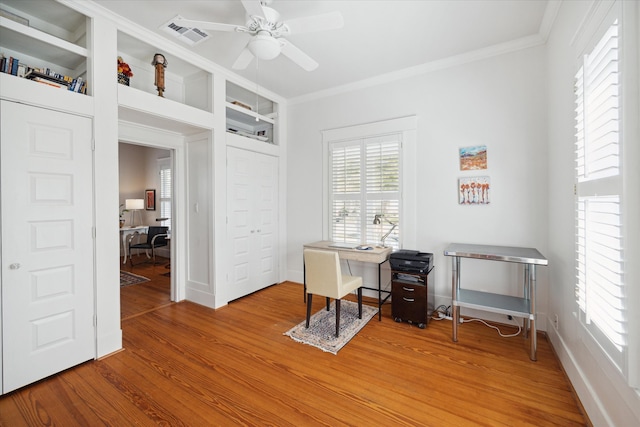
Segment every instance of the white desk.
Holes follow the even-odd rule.
[[[128,236],[136,233],[143,234],[147,233],[148,230],[148,226],[131,226],[129,227],[124,227],[120,228],[120,232],[122,244],[124,249],[123,264],[126,264],[127,258],[131,254],[128,254],[128,246],[127,242]]]
[[[524,334],[527,335],[527,326],[530,326],[530,359],[535,362],[537,349],[536,312],[536,265],[548,265],[547,259],[534,248],[511,247],[452,243],[445,249],[444,255],[453,257],[452,262],[452,340],[457,343],[457,332],[460,315],[460,307],[464,307],[524,318]],[[461,258],[471,258],[496,261],[519,263],[524,265],[523,298],[465,289],[461,289],[460,280],[460,266]]]
[[[362,286],[363,289],[373,290],[378,292],[378,296],[379,320],[381,320],[381,308],[383,304],[391,295],[391,291],[383,291],[381,285],[381,265],[388,261],[393,248],[381,248],[373,246],[372,250],[364,250],[340,248],[329,246],[334,243],[330,241],[320,241],[303,245],[304,248],[334,251],[338,253],[340,259],[351,260],[378,264],[378,287],[374,288]],[[306,301],[306,270],[305,268],[304,289],[304,301]],[[383,292],[387,294],[383,300],[382,296]]]

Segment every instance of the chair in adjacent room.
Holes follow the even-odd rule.
[[[309,327],[312,303],[312,295],[318,295],[326,297],[326,308],[328,312],[330,308],[330,298],[335,298],[336,316],[336,336],[339,336],[340,320],[340,303],[341,299],[352,291],[357,290],[358,302],[359,318],[362,319],[362,278],[357,276],[342,275],[340,261],[338,253],[333,251],[326,251],[310,249],[304,249],[305,276],[307,296],[306,328]]]
[[[148,251],[151,250],[151,256],[155,265],[156,257],[156,249],[160,247],[165,247],[168,243],[167,239],[168,235],[168,227],[164,226],[150,226],[148,229],[146,242],[140,243],[133,243],[133,235],[130,237],[128,246],[131,266],[133,266],[132,250],[137,249],[144,249],[148,257]]]

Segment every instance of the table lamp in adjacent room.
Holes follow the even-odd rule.
[[[131,217],[131,225],[132,227],[136,226],[135,223],[135,212],[144,209],[144,199],[126,199],[125,202],[125,209],[126,209],[132,212]],[[140,220],[141,222],[141,214],[139,214]]]

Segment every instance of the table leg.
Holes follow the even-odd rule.
[[[379,317],[379,321],[381,321],[382,302],[381,281],[381,263],[379,263],[378,266],[378,303],[379,309],[378,313]]]
[[[523,264],[524,269],[523,286],[524,287],[523,296],[529,303],[529,307],[531,308],[530,293],[530,276],[529,264]],[[525,339],[528,337],[530,326],[530,316],[523,319],[523,336]]]
[[[531,316],[530,323],[530,358],[533,362],[537,360],[537,341],[536,318],[536,269],[534,264],[531,264],[529,270],[529,287],[530,309]]]
[[[123,264],[127,264],[126,263],[128,252],[126,242],[127,233],[122,233],[122,241],[124,254],[123,259]]]
[[[452,342],[458,342],[457,336],[459,319],[460,316],[459,307],[457,304],[458,293],[460,286],[460,278],[459,274],[460,262],[460,257],[452,257]]]

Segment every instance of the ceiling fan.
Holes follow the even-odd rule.
[[[241,0],[246,12],[246,25],[239,25],[192,20],[176,17],[173,22],[187,28],[197,28],[205,30],[247,33],[252,36],[249,41],[232,66],[233,69],[245,69],[255,57],[262,60],[274,59],[281,53],[308,72],[318,68],[318,63],[309,56],[286,39],[289,35],[343,28],[343,19],[341,13],[337,11],[318,15],[296,18],[286,21],[281,21],[279,12],[269,6],[273,0]]]

